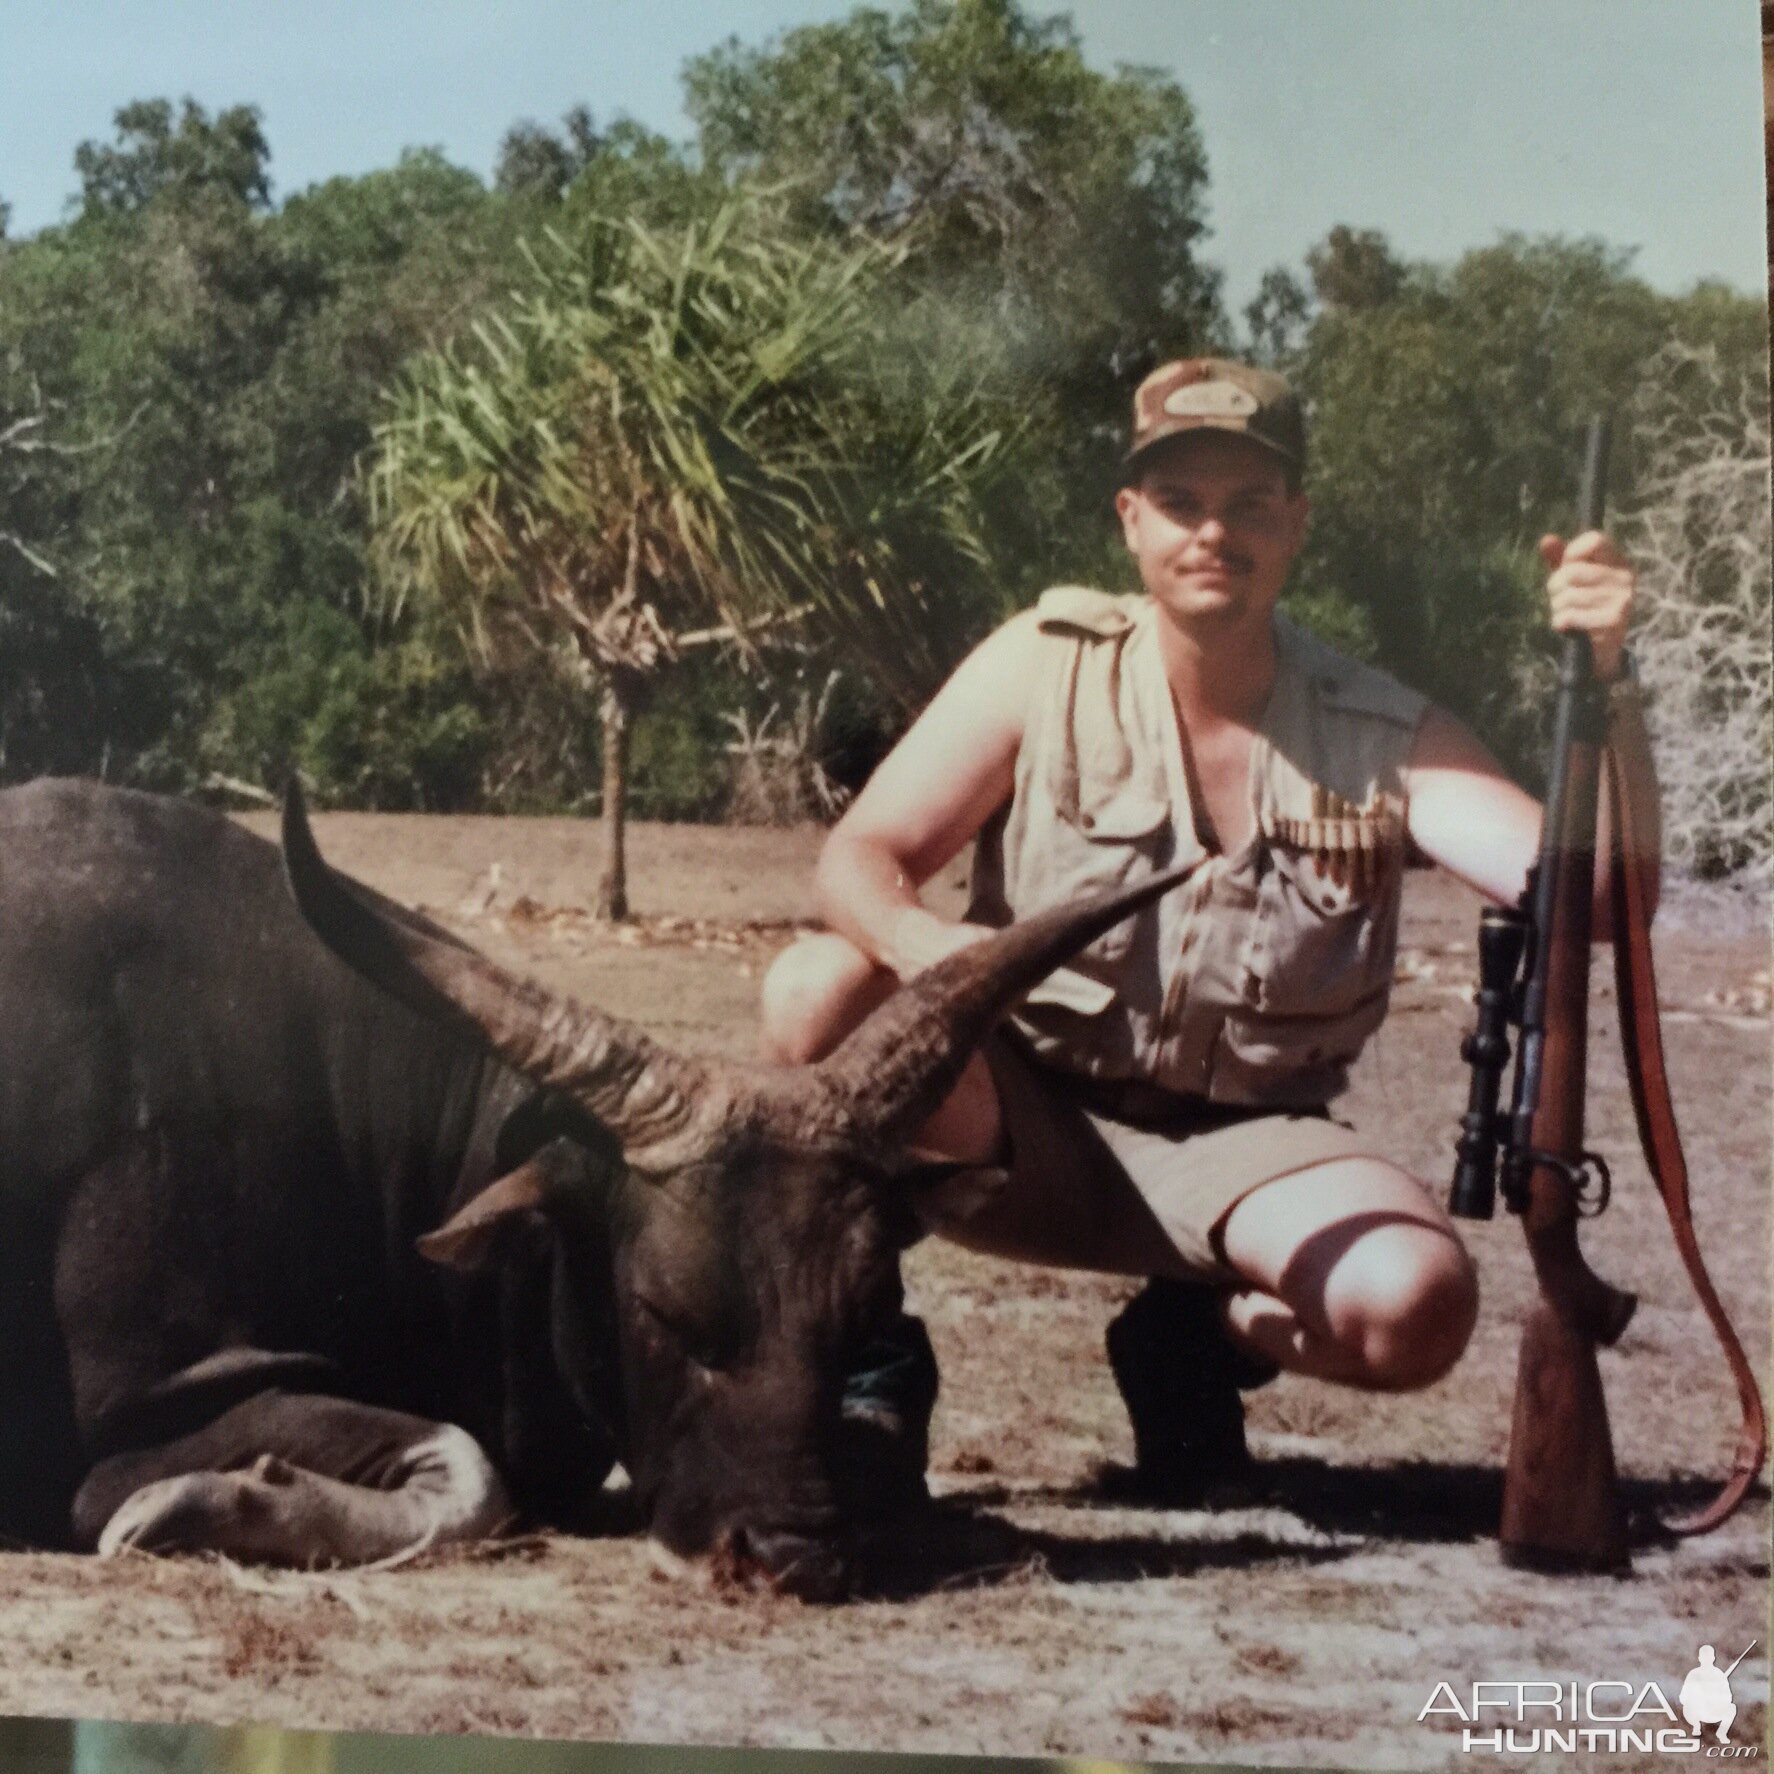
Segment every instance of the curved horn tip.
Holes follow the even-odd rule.
[[[328,872],[314,836],[306,807],[305,794],[298,774],[293,770],[285,782],[280,825],[280,846],[282,851],[285,877],[298,903],[306,903],[305,888]]]
[[[282,797],[280,835],[284,849],[312,847],[313,843],[305,796],[299,773],[292,771],[285,780]]]

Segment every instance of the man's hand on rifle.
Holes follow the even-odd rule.
[[[1538,547],[1549,572],[1548,590],[1553,628],[1561,632],[1584,632],[1590,638],[1595,676],[1604,683],[1619,677],[1636,587],[1634,570],[1616,544],[1601,531],[1587,531],[1568,542],[1556,535],[1544,535]]]
[[[1545,535],[1538,546],[1549,571],[1548,590],[1553,627],[1561,632],[1584,632],[1590,639],[1595,677],[1604,684],[1616,681],[1623,671],[1622,658],[1636,590],[1635,571],[1618,546],[1604,532],[1589,529],[1568,543],[1556,535]],[[1617,758],[1633,812],[1634,851],[1630,862],[1639,870],[1648,907],[1654,911],[1659,897],[1661,830],[1659,799],[1651,751],[1635,696],[1609,706],[1608,743]],[[1613,916],[1605,871],[1598,870],[1592,933],[1597,941],[1613,938]],[[1612,841],[1612,818],[1604,801],[1598,815],[1597,853],[1605,855]]]
[[[1509,778],[1476,737],[1444,710],[1431,709],[1423,722],[1407,769],[1408,831],[1418,850],[1499,905],[1518,900],[1539,846],[1541,808]],[[1589,636],[1596,676],[1605,682],[1619,679],[1636,586],[1636,574],[1616,544],[1600,530],[1587,530],[1570,540],[1547,534],[1538,545],[1548,571],[1549,616],[1555,629]],[[1655,774],[1636,699],[1628,693],[1610,700],[1608,732],[1634,806],[1635,856],[1651,906],[1657,899],[1659,823]],[[1611,908],[1605,871],[1597,871],[1591,930],[1598,942],[1611,932]],[[1611,820],[1602,812],[1598,843],[1604,855],[1611,840]]]

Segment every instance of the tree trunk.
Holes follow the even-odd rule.
[[[606,849],[606,867],[598,887],[597,916],[608,921],[625,921],[630,914],[627,886],[626,851],[626,813],[627,773],[634,698],[622,672],[607,676],[600,704],[603,772],[602,815]]]

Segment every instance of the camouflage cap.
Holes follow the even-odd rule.
[[[1146,377],[1135,392],[1130,446],[1124,461],[1129,465],[1158,442],[1196,430],[1211,429],[1243,434],[1282,457],[1297,476],[1304,473],[1306,454],[1304,424],[1300,402],[1287,381],[1277,374],[1225,358],[1196,358],[1165,363]]]

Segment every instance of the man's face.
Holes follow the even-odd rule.
[[[1136,560],[1145,588],[1171,617],[1186,624],[1264,621],[1273,609],[1304,538],[1308,506],[1304,494],[1289,492],[1283,461],[1262,446],[1231,432],[1201,431],[1154,448],[1137,481],[1118,492],[1115,502],[1127,546]]]

